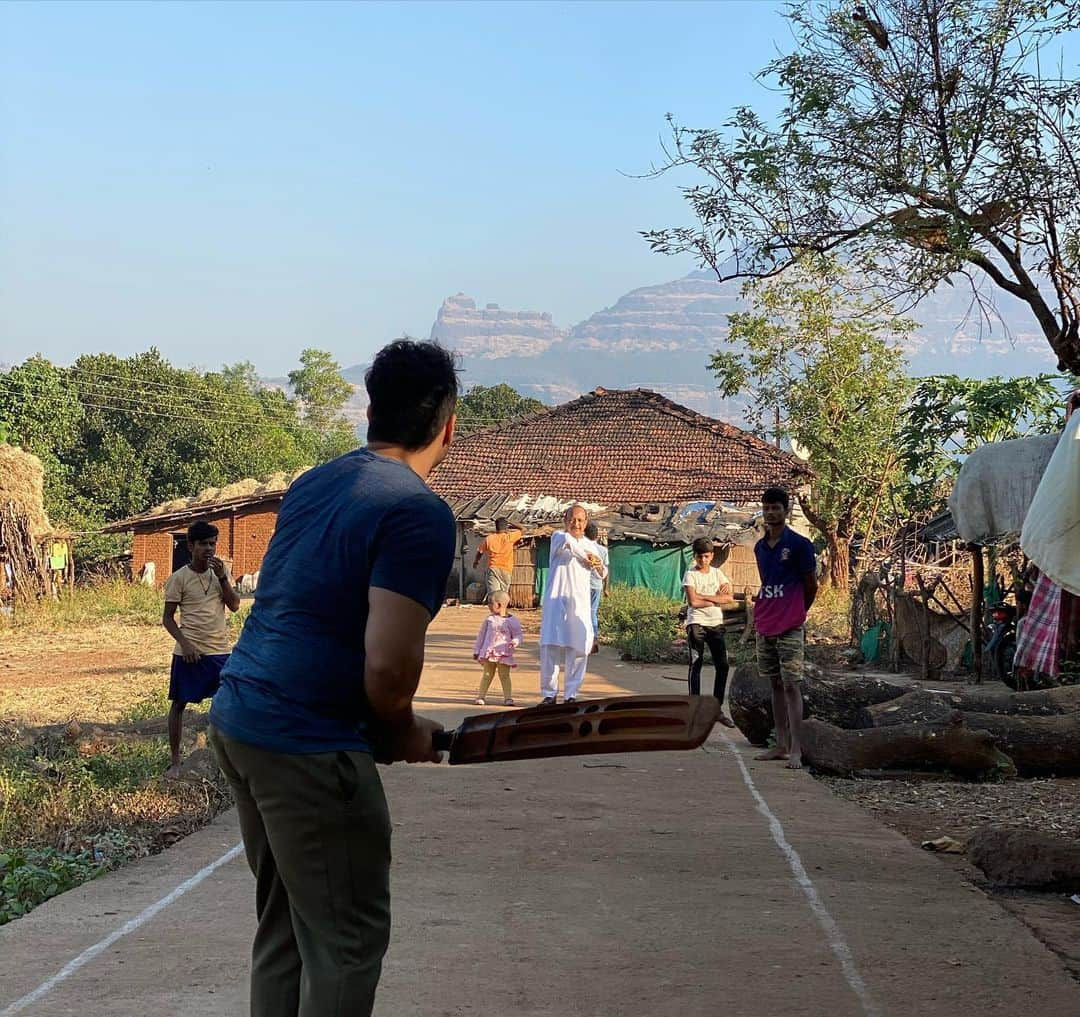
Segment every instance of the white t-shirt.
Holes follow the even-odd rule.
[[[199,574],[186,565],[172,574],[166,582],[164,594],[166,603],[178,603],[180,615],[179,626],[182,632],[202,654],[223,655],[231,653],[231,645],[225,611],[226,607],[220,581],[210,568]],[[174,655],[182,655],[183,651],[178,642],[174,648]]]
[[[682,584],[684,588],[690,587],[700,596],[718,596],[724,587],[731,593],[731,581],[721,569],[710,567],[706,573],[692,568],[685,573]],[[723,622],[723,611],[719,606],[711,605],[704,608],[689,607],[686,622],[687,626],[694,624],[709,627],[720,626]]]

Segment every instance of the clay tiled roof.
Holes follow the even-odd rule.
[[[429,479],[434,490],[449,500],[499,492],[560,497],[610,505],[683,502],[699,499],[744,503],[758,500],[764,487],[776,483],[792,489],[809,482],[810,470],[795,457],[746,432],[683,407],[654,392],[642,389],[613,391],[600,389],[554,409],[478,431],[454,441],[446,458]]]

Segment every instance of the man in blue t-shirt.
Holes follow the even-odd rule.
[[[233,789],[248,861],[256,877],[257,929],[252,956],[251,1013],[260,1017],[370,1015],[389,934],[390,819],[375,761],[440,762],[431,740],[442,725],[413,713],[412,702],[422,671],[426,628],[442,604],[457,539],[450,508],[427,487],[426,477],[443,458],[454,435],[457,379],[452,355],[435,343],[400,340],[379,351],[364,379],[370,399],[368,445],[305,473],[287,491],[262,568],[254,606],[225,669],[210,712],[210,742]]]
[[[787,526],[790,503],[788,492],[782,488],[770,487],[762,495],[762,508],[766,534],[755,544],[755,555],[762,586],[754,604],[753,617],[757,639],[757,658],[760,676],[770,679],[773,712],[777,741],[775,747],[755,757],[760,760],[784,759],[788,768],[799,769],[802,765],[801,737],[803,710],[800,682],[802,678],[805,648],[804,620],[818,592],[813,544]]]

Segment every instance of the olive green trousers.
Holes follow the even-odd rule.
[[[390,932],[390,818],[380,779],[371,755],[358,752],[277,754],[231,738],[211,726],[208,739],[234,793],[247,859],[256,880],[257,929],[252,952],[250,1014],[254,1017],[370,1017]]]

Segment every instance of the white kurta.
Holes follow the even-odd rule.
[[[569,647],[579,655],[588,655],[594,640],[590,608],[590,576],[592,572],[588,563],[589,543],[585,538],[576,539],[563,530],[552,534],[550,546],[550,569],[543,597],[540,644]]]

